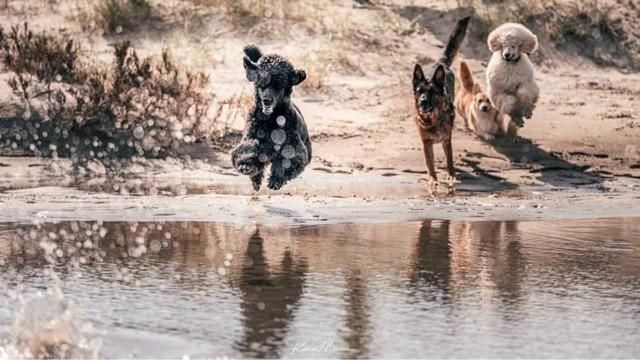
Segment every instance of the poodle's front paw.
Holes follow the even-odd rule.
[[[255,174],[260,171],[259,170],[258,168],[252,165],[242,164],[237,166],[237,171],[242,174],[245,175],[251,175]]]
[[[272,190],[278,190],[282,188],[284,186],[285,182],[283,179],[275,178],[270,178],[268,183],[267,187]]]
[[[517,127],[522,128],[524,125],[524,119],[520,116],[512,116],[511,119],[512,121]]]

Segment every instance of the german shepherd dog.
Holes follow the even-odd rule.
[[[414,100],[416,112],[415,118],[418,131],[423,144],[423,149],[429,177],[429,187],[434,188],[438,183],[434,161],[433,144],[442,143],[446,159],[448,177],[450,181],[455,181],[455,171],[453,163],[453,153],[451,139],[455,116],[454,104],[455,92],[455,76],[450,67],[461,46],[465,37],[470,17],[465,17],[459,21],[449,39],[442,57],[434,66],[430,78],[426,77],[420,64],[415,65],[413,77]]]

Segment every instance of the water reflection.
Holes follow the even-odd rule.
[[[410,267],[410,279],[409,283],[415,295],[423,297],[429,301],[448,301],[451,287],[450,280],[452,272],[451,265],[452,250],[450,246],[450,238],[449,234],[451,222],[447,221],[435,221],[427,220],[421,224],[416,241],[412,263]]]
[[[102,331],[104,357],[132,356],[132,347],[136,356],[233,356],[267,358],[284,357],[461,357],[592,356],[634,357],[640,355],[640,345],[631,345],[640,335],[637,322],[640,311],[640,221],[631,219],[560,222],[456,222],[444,221],[375,225],[339,225],[300,227],[245,227],[207,222],[137,223],[70,222],[57,224],[0,225],[0,291],[39,289],[49,286],[43,270],[52,267],[62,280],[62,292],[87,313],[90,321]],[[0,323],[9,324],[14,317],[8,299],[0,297]],[[329,346],[299,347],[301,338],[307,344]],[[4,338],[10,329],[0,327]]]
[[[287,247],[282,254],[278,269],[271,269],[269,262],[265,257],[264,240],[258,228],[248,239],[242,266],[242,272],[238,280],[238,286],[241,292],[241,309],[243,316],[244,331],[241,340],[235,345],[245,356],[263,358],[275,358],[280,356],[281,348],[287,335],[287,328],[293,317],[302,295],[308,266],[306,261],[302,258],[294,259],[291,250]]]

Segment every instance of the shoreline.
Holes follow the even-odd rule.
[[[510,198],[472,195],[463,197],[432,198],[426,197],[411,197],[388,199],[374,199],[272,195],[249,196],[208,194],[204,195],[164,196],[129,196],[105,194],[94,194],[68,188],[46,187],[11,191],[0,195],[0,223],[47,223],[67,221],[137,221],[142,222],[197,221],[232,223],[240,225],[312,225],[352,223],[357,224],[392,223],[426,220],[481,221],[513,221],[562,220],[640,217],[640,195],[628,193],[586,194],[581,191],[566,191],[550,197],[548,191],[526,198]]]
[[[574,186],[528,185],[523,184],[514,189],[505,187],[496,190],[493,183],[465,178],[457,185],[454,195],[447,195],[444,184],[435,196],[428,195],[424,173],[394,170],[347,171],[337,168],[314,167],[276,193],[265,188],[255,194],[252,190],[248,177],[240,176],[223,166],[199,161],[189,162],[152,160],[133,163],[118,180],[101,176],[77,179],[68,176],[69,161],[22,157],[0,159],[0,214],[0,223],[47,223],[65,221],[208,221],[246,225],[312,225],[354,223],[366,224],[407,222],[425,220],[489,221],[554,220],[640,217],[640,185],[636,179],[613,178],[591,185]]]

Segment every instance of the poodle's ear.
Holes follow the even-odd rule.
[[[257,63],[260,59],[263,56],[261,50],[256,46],[251,44],[246,46],[245,46],[243,50],[245,56],[249,58],[251,61]]]
[[[487,44],[491,52],[495,52],[503,50],[502,49],[502,39],[498,31],[494,30],[489,35],[487,40]]]
[[[294,86],[298,85],[303,82],[306,78],[306,73],[304,70],[300,69],[296,69],[291,73],[290,80],[291,85]]]
[[[444,66],[441,64],[437,66],[437,67],[432,78],[433,83],[438,87],[444,87],[446,75]]]
[[[257,63],[262,56],[262,54],[259,48],[253,45],[247,45],[243,50],[244,54],[243,61],[244,67],[246,71],[246,78],[251,82],[257,82],[258,67]]]
[[[530,55],[537,50],[538,46],[538,40],[537,36],[528,30],[527,29],[527,33],[523,38],[522,47],[522,51],[527,54]]]
[[[246,71],[246,77],[248,81],[256,83],[258,76],[258,65],[247,57],[245,56],[243,60],[244,67]]]
[[[426,79],[423,71],[421,66],[417,63],[414,68],[413,79],[413,83],[414,91],[420,85],[426,82]]]

